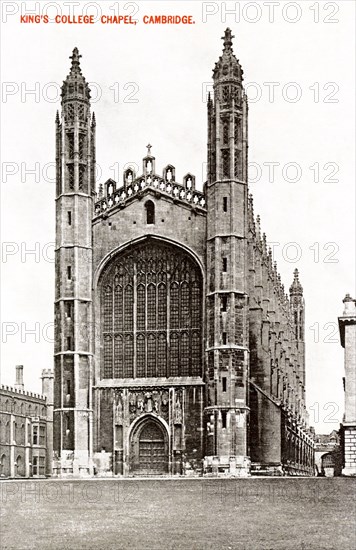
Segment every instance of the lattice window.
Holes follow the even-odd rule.
[[[150,377],[156,376],[156,340],[154,335],[150,334],[148,337],[147,344],[147,376]]]
[[[211,176],[214,180],[216,173],[216,154],[217,153],[213,152],[211,154]]]
[[[81,121],[85,121],[86,110],[85,109],[84,105],[79,105],[78,110],[78,114],[80,122]]]
[[[171,303],[170,320],[171,328],[178,328],[179,324],[179,288],[177,283],[173,283],[171,286]]]
[[[201,369],[201,344],[200,333],[196,332],[195,331],[192,335],[192,349],[191,353],[192,365],[192,373],[191,371],[192,376],[199,376]]]
[[[114,378],[122,378],[123,376],[123,343],[122,336],[118,335],[117,335],[114,340]]]
[[[140,334],[137,337],[137,348],[136,352],[137,356],[136,363],[136,369],[137,369],[136,373],[137,377],[144,377],[146,376],[145,369],[145,339],[144,335]]]
[[[226,146],[228,144],[229,140],[229,124],[227,120],[223,121],[223,142]]]
[[[158,287],[158,328],[161,329],[165,329],[167,324],[167,300],[166,285],[164,284],[159,284]]]
[[[235,144],[237,144],[239,140],[240,134],[240,121],[238,117],[235,117],[234,122],[234,138]]]
[[[68,157],[69,159],[73,159],[74,157],[74,134],[72,133],[67,133],[67,145]]]
[[[145,330],[145,286],[142,284],[140,284],[137,289],[137,329],[140,330]]]
[[[124,365],[124,376],[125,378],[129,378],[133,377],[133,336],[131,335],[127,335],[125,339]]]
[[[84,160],[86,141],[85,134],[83,133],[79,133],[79,143],[78,141],[79,156],[80,160]]]
[[[222,159],[223,177],[225,178],[229,178],[230,174],[230,158],[229,151],[227,150],[222,150]]]
[[[121,285],[116,285],[115,289],[114,298],[114,320],[115,326],[114,324],[115,331],[122,331],[123,327],[123,291]]]
[[[104,378],[112,378],[113,374],[112,361],[113,354],[112,345],[112,339],[111,335],[105,335],[104,338]]]
[[[190,375],[189,374],[190,350],[189,341],[189,337],[187,333],[183,333],[181,337],[180,355],[181,357],[180,363],[181,375],[186,376]]]
[[[65,121],[69,124],[73,124],[74,122],[75,113],[75,109],[73,104],[68,104],[66,108]]]
[[[185,327],[189,325],[190,323],[190,295],[189,286],[187,282],[183,282],[181,286],[181,298],[180,302],[181,308],[181,316],[180,323],[181,327]]]
[[[173,376],[178,376],[179,370],[179,343],[178,334],[174,332],[171,336],[170,345],[170,375]]]
[[[86,185],[85,187],[86,181],[86,166],[84,165],[79,165],[79,190],[84,191],[86,190]]]
[[[149,284],[147,290],[147,328],[150,330],[154,330],[156,327],[156,289],[155,285],[151,284]]]
[[[158,344],[157,353],[157,376],[166,376],[167,360],[167,348],[166,335],[164,334],[160,334],[158,339],[157,346]]]
[[[236,149],[235,148],[234,163],[234,173],[236,177],[239,177],[240,175],[241,170],[240,169],[240,152]]]
[[[106,377],[116,377],[126,377],[185,376],[191,374],[191,363],[195,375],[202,375],[201,331],[202,321],[202,280],[199,268],[188,255],[171,246],[153,243],[149,244],[145,243],[123,253],[110,263],[101,280],[101,306],[103,347],[102,374]],[[112,339],[108,345],[107,335]],[[166,285],[169,278],[172,282]],[[194,336],[191,334],[194,325]]]
[[[133,291],[132,286],[128,285],[125,289],[124,304],[124,330],[127,331],[131,331],[133,328]]]
[[[224,103],[229,101],[229,87],[227,86],[223,86],[222,93],[222,100]]]
[[[112,290],[110,286],[107,286],[104,292],[104,331],[107,332],[113,331],[112,330]]]
[[[69,189],[74,189],[74,168],[73,164],[69,164],[67,165],[68,175],[68,181]]]

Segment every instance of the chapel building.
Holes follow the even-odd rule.
[[[95,143],[96,121],[90,110],[90,89],[81,71],[78,48],[73,50],[70,72],[62,86],[61,114],[56,117],[55,389],[54,422],[55,475],[186,475],[198,473],[246,476],[255,473],[312,475],[314,469],[313,441],[307,426],[305,399],[305,349],[303,292],[297,269],[287,294],[253,209],[253,201],[248,189],[248,110],[241,65],[233,52],[231,31],[227,28],[223,39],[223,51],[213,70],[214,95],[208,98],[207,180],[199,191],[193,174],[188,173],[178,182],[174,165],[168,163],[160,174],[150,146],[142,162],[142,172],[126,169],[121,184],[110,179],[97,192],[95,178],[96,147]]]

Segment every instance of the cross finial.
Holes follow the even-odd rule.
[[[72,64],[71,71],[79,71],[80,73],[80,58],[82,57],[79,53],[79,51],[77,47],[76,46],[73,50],[72,56],[70,56],[71,61],[72,59]]]
[[[223,45],[224,43],[224,52],[227,51],[232,51],[232,39],[236,37],[232,34],[230,27],[226,28],[224,35],[222,38],[224,40]]]
[[[147,148],[147,154],[148,156],[151,155],[151,151],[152,145],[150,143],[146,146]]]

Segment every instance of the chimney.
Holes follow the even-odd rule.
[[[15,389],[20,390],[24,390],[23,375],[23,365],[16,365],[16,381],[14,387]]]

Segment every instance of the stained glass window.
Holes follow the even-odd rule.
[[[229,178],[230,174],[230,162],[229,151],[227,150],[223,150],[222,153],[222,157],[223,177],[225,178]]]
[[[181,336],[181,342],[180,357],[181,355],[180,363],[181,375],[186,376],[190,375],[189,374],[190,352],[189,341],[189,337],[187,333],[183,333]]]
[[[156,376],[156,342],[155,337],[152,333],[148,336],[147,347],[147,376],[150,377]]]
[[[139,334],[137,337],[137,347],[136,351],[137,359],[136,366],[137,372],[136,370],[137,377],[144,377],[146,376],[145,369],[145,338],[143,334]]]
[[[154,330],[156,327],[156,286],[152,284],[149,284],[147,290],[147,328],[150,330]]]
[[[133,377],[133,337],[131,334],[126,336],[125,341],[124,363],[124,377]]]
[[[173,333],[171,336],[170,343],[170,375],[173,376],[178,376],[179,370],[179,341],[177,333]]]
[[[112,260],[102,275],[100,280],[101,296],[101,331],[103,344],[102,361],[102,374],[103,378],[176,376],[200,376],[202,372],[202,279],[199,267],[189,255],[175,247],[161,243],[150,242],[138,245],[122,253]]]
[[[173,283],[171,286],[171,295],[170,314],[170,318],[171,328],[178,328],[179,324],[179,287],[177,283]]]
[[[140,330],[145,330],[145,286],[142,284],[140,284],[137,289],[137,329]]]
[[[160,334],[158,339],[157,358],[157,376],[166,376],[167,360],[167,352],[166,335],[164,334]]]
[[[121,335],[117,335],[115,336],[114,345],[114,378],[122,378],[123,376],[123,342],[122,337]]]

